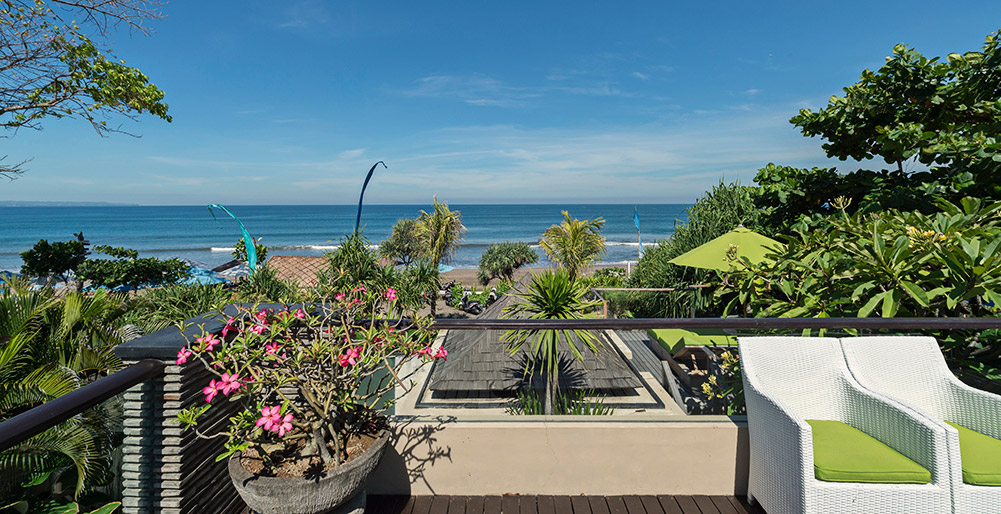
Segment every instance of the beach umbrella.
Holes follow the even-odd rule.
[[[676,265],[685,266],[729,272],[737,267],[736,261],[746,258],[752,263],[758,263],[768,260],[765,255],[782,248],[782,244],[772,239],[754,232],[741,226],[723,235],[668,261]],[[731,247],[735,247],[735,261],[727,259]]]

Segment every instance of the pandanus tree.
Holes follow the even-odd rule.
[[[550,260],[568,272],[570,280],[576,280],[585,268],[593,263],[605,253],[605,240],[601,233],[604,222],[603,218],[598,218],[587,220],[581,220],[571,217],[567,211],[562,211],[565,220],[557,225],[553,225],[545,230],[540,241],[540,245]]]
[[[592,332],[579,329],[535,329],[510,331],[503,335],[509,352],[514,355],[527,345],[529,358],[526,362],[525,374],[530,376],[538,373],[545,378],[545,399],[544,414],[553,415],[558,387],[561,351],[579,361],[583,360],[582,350],[598,353],[600,344]],[[546,271],[533,276],[525,292],[513,294],[516,301],[505,309],[504,317],[527,319],[583,319],[587,312],[601,302],[585,300],[589,288],[571,277],[567,270],[559,269]]]

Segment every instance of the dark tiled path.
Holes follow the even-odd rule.
[[[369,496],[366,514],[766,514],[760,508],[748,506],[744,497],[719,496],[549,496],[504,496]]]

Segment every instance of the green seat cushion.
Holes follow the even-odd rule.
[[[928,470],[883,443],[863,432],[842,422],[829,420],[806,420],[812,429],[815,475],[818,480],[837,482],[886,483],[930,483],[931,476]]]
[[[652,340],[656,341],[670,353],[674,355],[686,346],[735,346],[735,339],[721,330],[701,329],[694,331],[682,329],[651,329],[647,330]]]
[[[972,485],[989,486],[1001,486],[1001,440],[989,436],[958,424],[945,421],[958,430],[963,478],[964,482]]]

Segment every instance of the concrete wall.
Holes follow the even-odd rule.
[[[368,484],[370,494],[457,495],[479,495],[513,493],[562,495],[691,494],[723,495],[746,494],[748,449],[746,423],[742,417],[731,419],[720,416],[704,416],[712,421],[656,420],[597,421],[593,417],[576,420],[553,420],[540,417],[529,421],[429,419],[415,418],[396,422],[394,445],[386,454]]]

